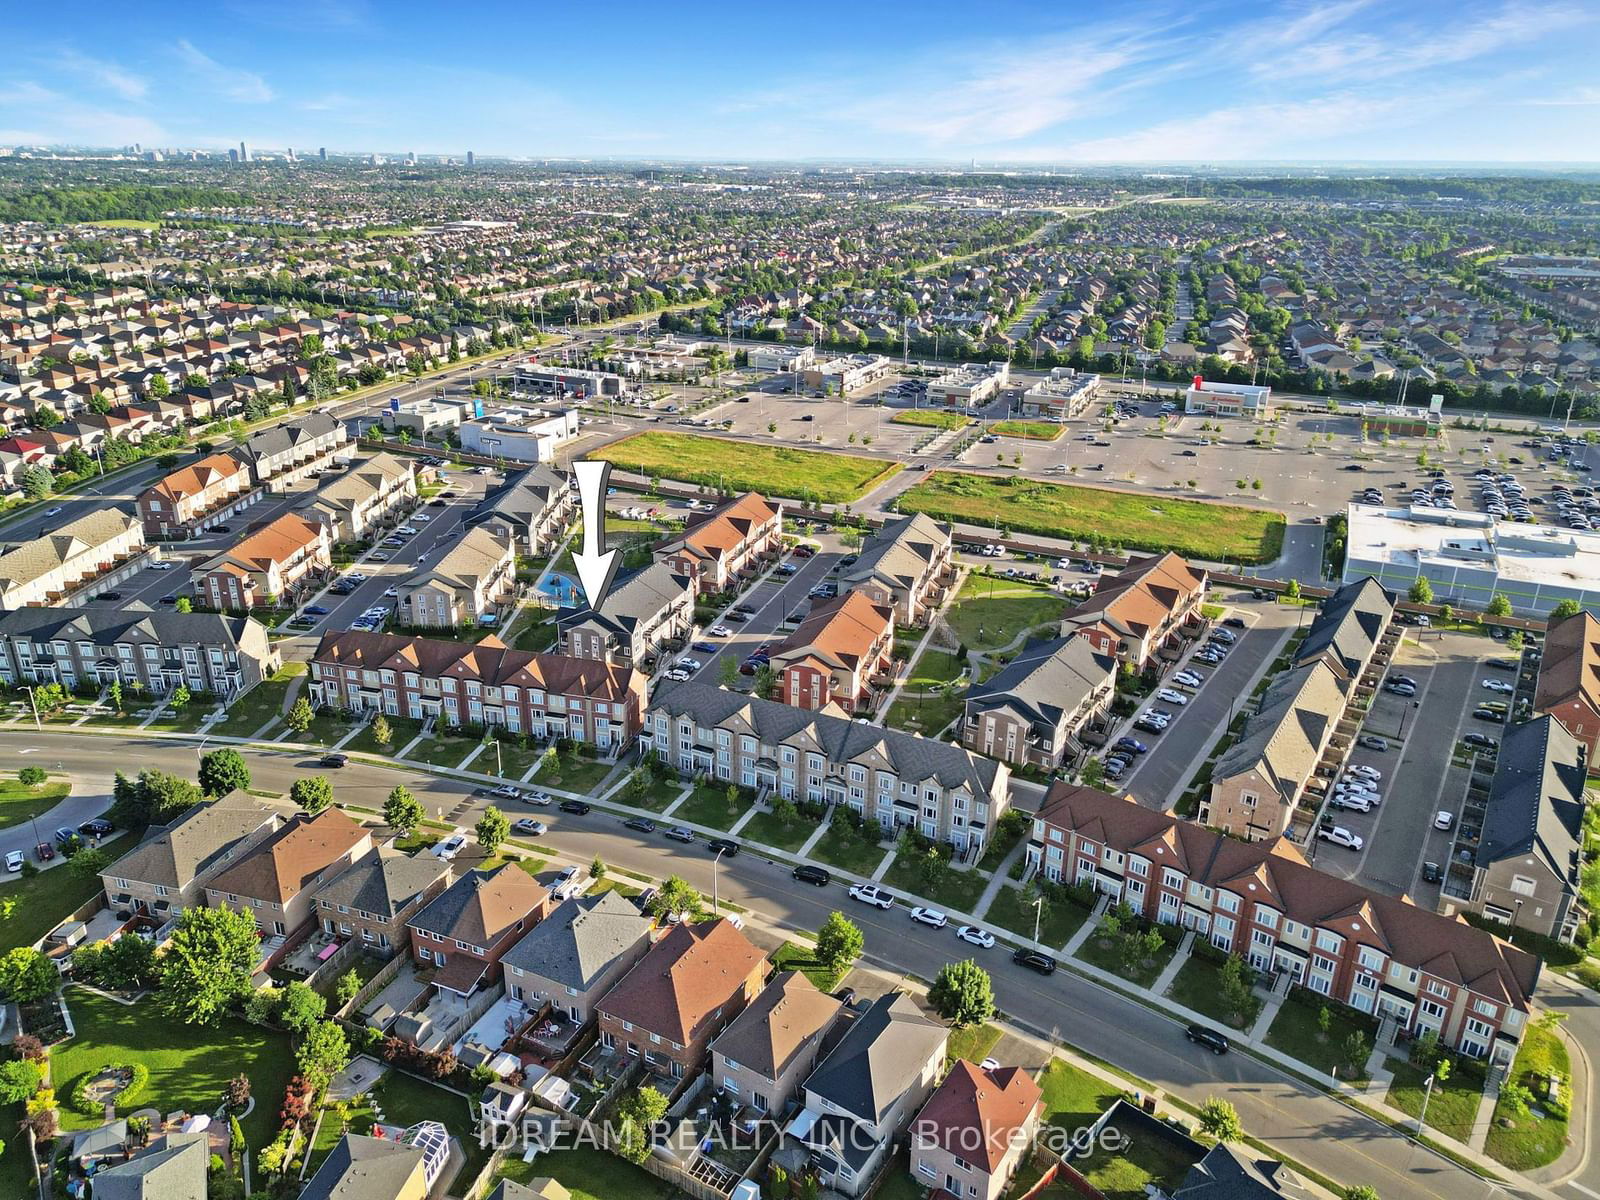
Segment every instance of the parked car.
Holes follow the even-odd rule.
[[[1229,1041],[1225,1036],[1202,1025],[1191,1024],[1186,1027],[1185,1036],[1191,1042],[1210,1050],[1217,1055],[1225,1054],[1229,1048]]]
[[[1477,732],[1470,732],[1463,736],[1462,741],[1469,746],[1487,751],[1498,751],[1498,743],[1496,739]]]
[[[719,638],[724,638],[732,636],[733,631],[729,626],[722,624],[717,624],[707,630],[708,636]]]
[[[529,836],[542,836],[548,832],[548,828],[545,823],[530,817],[523,817],[514,822],[512,828],[514,832]]]
[[[1163,688],[1156,692],[1156,698],[1166,703],[1174,704],[1180,707],[1185,706],[1188,702],[1188,696],[1172,688]]]
[[[732,858],[739,853],[740,847],[738,843],[728,838],[717,838],[708,840],[707,848],[717,854]]]
[[[452,861],[466,845],[467,839],[464,834],[457,833],[451,835],[440,842],[433,848],[433,855],[445,861]]]
[[[1319,828],[1317,837],[1342,847],[1358,851],[1362,849],[1364,844],[1363,839],[1345,827],[1336,825],[1332,825]]]
[[[1486,678],[1480,681],[1481,688],[1502,694],[1513,694],[1516,686],[1506,680]]]
[[[1472,717],[1479,720],[1496,723],[1503,723],[1503,714],[1495,709],[1484,706],[1478,706],[1472,712]]]
[[[1370,800],[1362,796],[1349,794],[1341,794],[1333,797],[1329,802],[1330,806],[1336,808],[1366,813],[1371,811],[1372,805]]]
[[[35,857],[41,862],[45,862],[52,861],[56,856],[55,849],[47,842],[40,842],[34,848]]]
[[[21,872],[26,861],[24,852],[20,850],[14,850],[7,853],[5,859],[5,866],[7,871],[13,873]]]
[[[1422,865],[1422,877],[1425,882],[1432,883],[1442,882],[1442,870],[1437,862],[1425,861]]]
[[[1230,616],[1223,621],[1223,625],[1235,629],[1244,629],[1248,628],[1248,624],[1241,616]]]
[[[1441,830],[1447,830],[1451,828],[1454,822],[1454,814],[1447,810],[1439,810],[1436,814],[1434,821],[1434,828]]]
[[[526,794],[524,798],[526,802],[538,806],[548,806],[552,801],[552,797],[547,793],[539,790],[535,790]]]
[[[1193,688],[1198,688],[1203,685],[1204,678],[1193,671],[1186,670],[1175,673],[1172,680],[1182,686]]]
[[[1379,751],[1386,751],[1390,748],[1388,742],[1383,738],[1376,735],[1362,734],[1357,738],[1357,744],[1364,748]]]
[[[912,920],[937,928],[942,928],[947,924],[948,920],[947,914],[934,908],[923,906],[917,906],[912,909],[910,915]]]
[[[1351,763],[1346,766],[1345,771],[1346,776],[1357,776],[1369,779],[1375,782],[1382,780],[1382,773],[1379,769],[1366,764]]]
[[[100,818],[94,818],[81,823],[78,828],[79,832],[85,836],[102,837],[112,832],[115,828],[111,821]]]
[[[996,939],[993,934],[981,928],[962,924],[956,931],[956,936],[961,940],[984,949],[993,948]]]
[[[664,836],[670,840],[688,844],[694,842],[694,833],[683,826],[672,826],[666,830]]]
[[[1052,975],[1058,968],[1058,963],[1052,957],[1037,951],[1023,948],[1016,950],[1013,954],[1013,962],[1043,975]]]
[[[656,831],[656,824],[652,819],[641,817],[634,817],[624,821],[624,827],[642,833],[651,834]]]
[[[348,760],[348,756],[338,752],[330,752],[320,757],[319,763],[322,767],[336,769],[344,767]]]
[[[1148,745],[1131,737],[1124,736],[1117,739],[1114,746],[1120,750],[1130,751],[1135,754],[1145,754],[1148,750]]]
[[[795,880],[820,887],[827,886],[831,881],[831,873],[824,868],[811,864],[802,864],[795,867],[792,872],[792,876]]]
[[[558,807],[559,811],[574,815],[586,815],[592,811],[592,805],[584,801],[572,799],[562,800]]]
[[[856,884],[849,889],[849,894],[852,899],[886,910],[893,907],[893,897],[873,884]]]

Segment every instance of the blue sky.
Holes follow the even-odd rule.
[[[801,5],[468,1],[446,5],[354,0],[73,5],[72,21],[51,5],[18,2],[8,6],[9,63],[0,83],[0,142],[220,147],[243,139],[259,147],[527,156],[619,156],[756,159],[817,157],[1036,163],[1306,161],[1600,162],[1600,5],[1593,0],[1289,0],[1277,3],[1115,3],[859,0]]]

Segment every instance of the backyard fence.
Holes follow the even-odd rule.
[[[361,988],[349,1004],[336,1015],[347,1017],[352,1013],[359,1012],[363,1006],[393,981],[408,960],[406,953],[397,953],[388,963]]]

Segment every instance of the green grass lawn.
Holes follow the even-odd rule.
[[[1096,934],[1090,934],[1076,952],[1076,958],[1122,978],[1142,989],[1146,989],[1153,985],[1175,952],[1175,946],[1164,943],[1161,951],[1130,968],[1124,965],[1116,942],[1103,939]]]
[[[69,915],[103,890],[99,877],[84,879],[64,864],[28,878],[17,877],[0,884],[0,903],[13,897],[17,902],[9,916],[0,920],[0,953],[31,944],[44,936]],[[115,858],[134,842],[123,833],[101,844]]]
[[[968,650],[987,651],[1008,645],[1023,631],[1057,622],[1071,605],[1067,600],[1044,586],[971,573],[966,578],[945,618],[946,623]],[[1042,637],[1054,631],[1047,628],[1038,633]]]
[[[740,836],[762,844],[793,852],[798,851],[816,828],[816,821],[797,814],[786,820],[769,811],[764,810],[757,813],[740,831]]]
[[[1469,1141],[1482,1093],[1482,1079],[1475,1074],[1455,1070],[1443,1086],[1435,1085],[1427,1105],[1426,1125],[1450,1137],[1463,1142]],[[1408,1061],[1390,1059],[1389,1066],[1395,1075],[1388,1093],[1389,1103],[1416,1118],[1421,1112],[1428,1073]]]
[[[424,1120],[439,1121],[460,1141],[465,1161],[456,1179],[456,1187],[459,1191],[482,1170],[489,1157],[489,1150],[479,1147],[476,1126],[471,1117],[466,1098],[444,1090],[418,1078],[390,1069],[369,1094],[377,1100],[384,1114],[383,1123],[387,1126],[407,1127]],[[328,1112],[310,1152],[313,1169],[338,1142],[341,1134],[339,1122]],[[350,1131],[359,1134],[369,1133],[374,1123],[373,1107],[370,1101],[352,1106]]]
[[[1542,1110],[1536,1098],[1542,1093],[1534,1089],[1533,1077],[1557,1075],[1567,1081],[1569,1097],[1572,1076],[1568,1049],[1550,1025],[1541,1020],[1528,1025],[1508,1078],[1528,1086],[1535,1094],[1535,1103],[1526,1115],[1515,1116],[1502,1101],[1496,1108],[1485,1146],[1487,1155],[1513,1170],[1524,1171],[1547,1165],[1559,1157],[1567,1141],[1568,1119]],[[1511,1122],[1507,1128],[1500,1125],[1501,1119]]]
[[[457,768],[478,743],[470,738],[443,736],[436,733],[423,741],[411,750],[407,757],[413,760],[426,762],[436,766]]]
[[[714,787],[701,783],[673,814],[673,819],[726,831],[749,809],[750,803],[742,793],[736,793],[735,799],[729,800],[726,787]]]
[[[1097,487],[1037,481],[1017,476],[989,476],[957,471],[937,471],[898,497],[901,512],[922,512],[941,519],[1077,540],[1098,535],[1129,549],[1172,550],[1194,557],[1248,563],[1268,562],[1277,557],[1282,547],[1285,521],[1281,513],[1224,504],[1122,492]]]
[[[315,716],[311,724],[304,733],[290,734],[290,740],[326,746],[330,746],[337,742],[355,727],[338,712],[324,712]]]
[[[930,647],[916,660],[911,669],[908,682],[908,686],[921,687],[954,681],[963,674],[965,668],[956,653]]]
[[[539,784],[559,787],[572,792],[583,794],[594,794],[601,783],[612,770],[612,764],[581,759],[570,761],[553,771],[544,770],[535,778]]]
[[[536,1178],[551,1177],[566,1187],[574,1200],[667,1200],[680,1195],[675,1188],[622,1158],[591,1145],[577,1145],[571,1148],[540,1155],[531,1163],[523,1162],[519,1156],[508,1156],[498,1169],[498,1177],[525,1184]]]
[[[1177,1003],[1236,1029],[1240,1028],[1230,1007],[1223,1001],[1219,965],[1192,954],[1177,973],[1165,994]]]
[[[1031,939],[1034,933],[1036,912],[1032,904],[1025,902],[1021,889],[1002,885],[984,917],[987,923]],[[1088,911],[1071,902],[1047,902],[1040,923],[1040,941],[1048,946],[1059,947],[1065,944],[1088,917]]]
[[[199,729],[206,719],[219,705],[214,701],[192,700],[175,713],[170,707],[147,727],[151,729],[172,732],[193,732]]]
[[[248,737],[272,719],[281,715],[285,698],[292,681],[295,677],[306,673],[307,665],[303,663],[287,663],[275,675],[244,694],[235,698],[228,706],[228,716],[213,728],[212,732],[228,736]]]
[[[14,778],[0,780],[0,830],[25,822],[46,812],[67,796],[71,790],[68,782],[52,780],[37,786],[26,785]]]
[[[930,409],[905,411],[898,413],[890,419],[889,423],[946,430],[961,428],[972,423],[971,418],[959,413]]]
[[[1145,1200],[1147,1185],[1153,1185],[1169,1196],[1180,1185],[1195,1159],[1172,1144],[1153,1136],[1130,1136],[1125,1147],[1114,1153],[1100,1147],[1072,1165],[1108,1200]]]
[[[684,786],[684,782],[674,776],[657,778],[653,780],[642,796],[635,797],[620,793],[617,798],[619,802],[635,807],[657,812],[661,812],[675,801]]]
[[[1091,1123],[1121,1095],[1122,1089],[1056,1057],[1038,1079],[1045,1109],[1045,1120],[1056,1127],[1071,1131]]]
[[[362,728],[343,748],[345,752],[369,754],[392,758],[422,731],[422,722],[398,716],[386,717],[391,733],[391,742],[386,746],[380,746],[374,737],[371,722]]]
[[[273,1137],[278,1127],[277,1108],[294,1067],[287,1037],[227,1016],[203,1028],[156,1018],[150,999],[128,1007],[76,988],[65,993],[76,1031],[73,1038],[52,1052],[52,1076],[64,1097],[81,1075],[116,1062],[144,1064],[150,1071],[149,1087],[134,1105],[168,1112],[183,1108],[196,1113],[211,1113],[219,1102],[225,1081],[241,1072],[249,1076],[257,1102],[253,1113],[241,1119],[248,1142],[257,1149]],[[62,1127],[68,1131],[95,1128],[102,1122],[62,1106]]]
[[[537,763],[542,755],[542,750],[532,747],[525,749],[512,742],[500,741],[498,753],[494,745],[490,745],[474,764],[474,769],[485,772],[494,773],[509,780],[518,780]]]
[[[839,986],[840,979],[815,958],[812,950],[792,942],[785,941],[770,957],[776,971],[795,970],[804,975],[821,991],[831,992]]]
[[[953,1029],[950,1035],[947,1047],[947,1061],[951,1063],[960,1058],[978,1065],[987,1057],[1001,1036],[1001,1031],[996,1025],[982,1024]]]
[[[989,426],[989,432],[996,435],[1036,440],[1050,441],[1061,437],[1065,430],[1065,426],[1052,421],[1002,420]]]
[[[517,625],[510,644],[514,649],[532,652],[542,652],[550,649],[555,645],[557,634],[554,610],[531,604],[524,605],[517,615]]]
[[[872,837],[863,838],[841,822],[831,824],[810,851],[810,857],[822,863],[863,876],[870,876],[889,848]]]
[[[964,712],[964,701],[959,689],[953,694],[936,694],[924,689],[908,687],[900,693],[884,722],[890,727],[929,736],[937,736]]]
[[[859,499],[902,468],[900,464],[855,455],[754,444],[705,436],[658,432],[636,434],[594,451],[592,457],[608,460],[624,470],[735,491],[759,490],[779,497],[814,498],[826,503],[848,503]]]
[[[1348,1081],[1352,1078],[1352,1071],[1344,1062],[1344,1048],[1353,1032],[1360,1032],[1371,1048],[1376,1031],[1376,1023],[1365,1019],[1358,1021],[1347,1017],[1338,1010],[1333,1010],[1329,1034],[1322,1036],[1318,1022],[1318,1010],[1289,999],[1282,1006],[1266,1035],[1268,1044],[1318,1070],[1331,1074],[1337,1070],[1339,1078]],[[1360,1078],[1366,1078],[1364,1064],[1359,1073]]]
[[[989,876],[974,870],[959,870],[947,867],[936,875],[932,884],[926,882],[919,867],[907,854],[898,854],[881,881],[886,885],[926,899],[934,906],[969,913],[975,909],[989,880]]]

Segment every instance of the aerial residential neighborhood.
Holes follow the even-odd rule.
[[[732,13],[485,5],[461,14],[354,3],[11,12],[0,107],[0,1119],[0,1200],[1457,1200],[1600,1199],[1600,767],[1600,149],[1592,77],[1600,20],[1587,6],[1415,5],[850,6]]]

